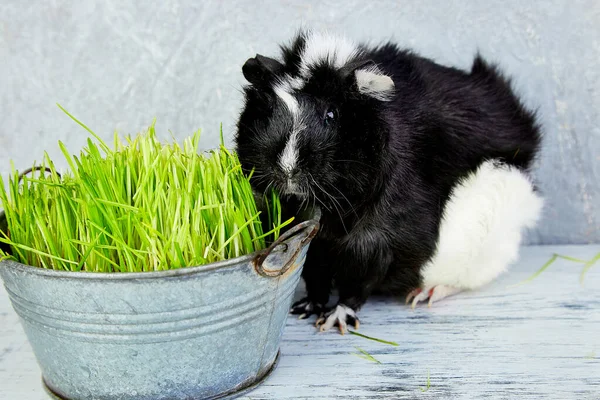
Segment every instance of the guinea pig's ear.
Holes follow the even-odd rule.
[[[359,92],[363,94],[374,98],[381,101],[391,101],[395,87],[393,80],[387,75],[382,72],[372,60],[364,60],[344,66],[342,72],[353,86],[355,84]]]
[[[242,68],[243,75],[248,82],[256,86],[264,85],[269,83],[275,75],[283,69],[283,65],[277,60],[257,54],[254,58],[251,58],[246,61]]]

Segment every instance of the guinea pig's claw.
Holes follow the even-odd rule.
[[[292,314],[299,315],[297,319],[305,319],[309,317],[314,314],[320,315],[324,307],[320,304],[312,302],[307,298],[303,298],[293,304],[290,313]]]
[[[449,286],[443,285],[439,285],[424,289],[418,288],[410,292],[406,299],[406,305],[412,300],[411,308],[414,309],[418,303],[428,300],[428,307],[431,307],[434,302],[441,300],[447,297],[455,294],[461,292],[461,289]]]
[[[315,322],[315,327],[319,327],[324,323],[326,319],[324,315],[325,314],[321,314],[317,319]]]
[[[406,306],[410,301],[422,292],[422,290],[421,288],[417,288],[413,290],[407,295],[405,302]]]
[[[358,329],[360,324],[357,316],[353,309],[342,304],[338,304],[335,308],[317,319],[315,326],[318,327],[320,332],[323,332],[337,326],[339,331],[342,335],[346,333],[348,325],[354,326],[355,329]]]

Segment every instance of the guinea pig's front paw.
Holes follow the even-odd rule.
[[[304,319],[309,317],[314,314],[320,315],[325,311],[325,306],[321,304],[312,301],[305,297],[298,301],[293,304],[290,313],[292,314],[299,315],[298,319]]]
[[[338,304],[335,308],[318,318],[316,324],[320,331],[323,332],[328,330],[335,326],[337,326],[342,336],[347,330],[347,326],[350,325],[357,329],[359,328],[360,322],[355,311],[351,308],[343,304]]]

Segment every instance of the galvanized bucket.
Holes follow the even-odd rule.
[[[125,273],[112,274],[52,271],[8,261],[0,261],[0,275],[41,368],[44,385],[53,396],[62,399],[125,399],[130,400],[230,398],[244,393],[262,381],[273,369],[278,357],[280,340],[310,242],[318,230],[320,211],[316,210],[310,218],[288,230],[266,250],[223,262],[163,272]],[[0,230],[5,224],[4,215],[0,212]]]

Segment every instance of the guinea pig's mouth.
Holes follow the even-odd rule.
[[[304,191],[301,186],[295,181],[291,179],[288,179],[283,189],[283,194],[295,196],[302,199],[308,197],[308,193],[305,189]]]

